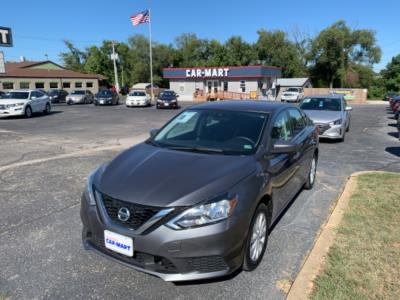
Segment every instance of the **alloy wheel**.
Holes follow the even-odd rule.
[[[266,239],[267,226],[266,217],[264,213],[260,213],[257,217],[253,227],[250,244],[250,259],[254,262],[256,262],[260,257],[262,253]]]

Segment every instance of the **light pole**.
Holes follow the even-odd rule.
[[[117,56],[115,52],[115,43],[116,42],[112,41],[112,57],[114,69],[115,81],[115,87],[118,94],[120,90],[120,88],[118,80],[117,66],[116,63]]]

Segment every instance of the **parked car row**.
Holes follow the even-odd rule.
[[[33,113],[42,112],[49,113],[51,109],[51,103],[60,103],[64,102],[69,105],[76,104],[111,105],[118,105],[120,101],[118,93],[110,90],[102,90],[95,94],[88,90],[75,90],[68,94],[65,90],[54,89],[47,92],[43,90],[38,89],[34,90],[12,90],[5,93],[0,90],[0,116],[11,116],[24,115],[27,117],[31,117]],[[127,107],[142,106],[151,106],[151,97],[144,90],[133,90],[127,95],[126,104]],[[160,93],[156,101],[156,108],[179,108],[178,99],[179,96],[173,91],[166,90]]]
[[[389,102],[390,108],[392,111],[396,120],[399,118],[400,112],[400,96],[395,96],[390,98],[389,97]]]

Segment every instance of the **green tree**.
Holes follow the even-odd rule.
[[[351,30],[344,21],[338,21],[328,28],[320,32],[317,37],[313,40],[309,56],[312,64],[311,71],[312,76],[315,82],[322,83],[328,83],[331,88],[335,85],[342,86],[347,72],[352,65],[360,64],[371,65],[380,61],[381,55],[381,49],[377,46],[376,41],[375,32],[370,30]]]
[[[255,64],[257,60],[257,54],[253,47],[248,43],[243,40],[240,36],[233,36],[226,41],[224,45],[225,52],[224,50],[225,57],[224,62],[223,60],[224,65],[237,66],[243,66]]]
[[[399,92],[400,90],[400,54],[398,55],[393,57],[390,63],[388,63],[386,67],[382,72],[382,76],[385,82],[385,87],[387,91]]]
[[[286,33],[279,30],[275,31],[259,30],[258,33],[259,37],[255,45],[256,52],[259,60],[261,60],[264,64],[281,67],[282,71],[283,77],[298,77],[306,75],[306,69],[296,46],[288,38]]]
[[[84,69],[84,63],[86,59],[86,53],[80,50],[73,45],[74,44],[67,40],[64,41],[66,47],[68,48],[68,52],[64,52],[60,53],[60,57],[63,62],[63,65],[68,69],[76,71],[83,71]]]

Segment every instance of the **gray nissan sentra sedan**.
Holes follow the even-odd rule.
[[[273,103],[261,101],[222,101],[193,106],[180,113],[159,130],[153,130],[148,140],[123,152],[111,161],[99,167],[88,177],[87,185],[81,201],[82,235],[84,247],[90,249],[133,268],[159,277],[167,281],[195,280],[223,276],[240,269],[251,271],[259,265],[265,251],[270,228],[298,192],[303,188],[311,189],[315,180],[318,152],[318,134],[311,120],[298,108],[289,104]]]

